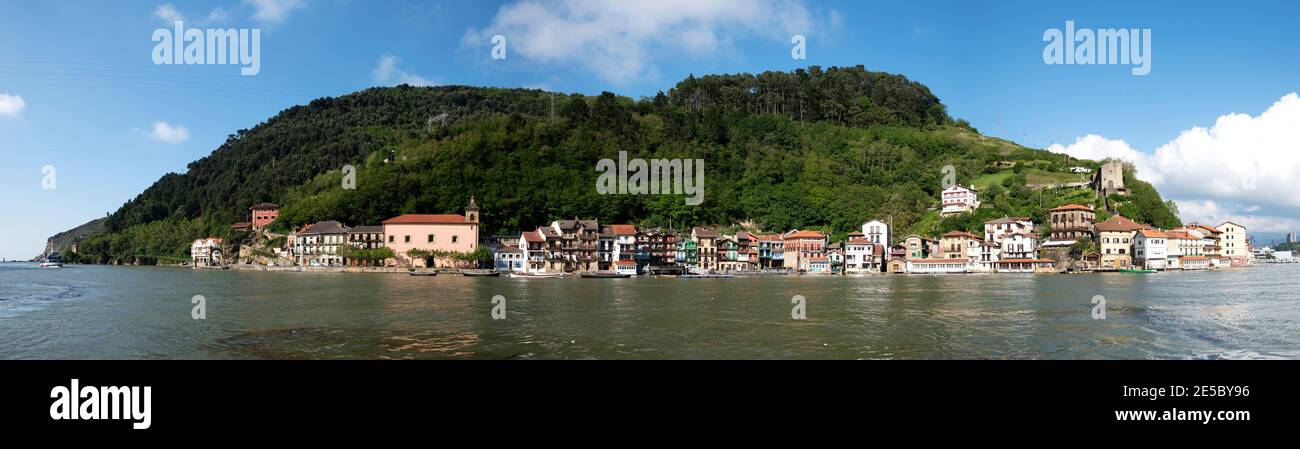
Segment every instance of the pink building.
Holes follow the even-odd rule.
[[[393,250],[399,263],[416,267],[425,267],[425,260],[421,258],[412,258],[407,254],[412,250],[435,251],[469,253],[477,250],[479,233],[479,210],[472,198],[464,216],[455,214],[406,214],[383,221],[383,233],[386,239],[385,245]],[[439,258],[433,262],[438,266],[446,266],[452,263],[448,258]]]
[[[261,230],[276,220],[280,213],[280,206],[276,204],[263,202],[255,205],[250,208],[252,217],[252,228],[255,230]]]

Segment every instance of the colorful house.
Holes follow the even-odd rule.
[[[964,259],[973,262],[979,260],[981,251],[980,247],[982,242],[981,238],[975,235],[965,231],[951,231],[942,235],[940,239],[940,258],[945,259]]]
[[[278,204],[262,202],[254,205],[250,207],[251,215],[251,225],[253,230],[260,230],[264,229],[276,220],[280,214],[280,207]]]
[[[428,254],[453,253],[471,253],[477,250],[479,238],[479,210],[472,197],[464,215],[450,214],[407,214],[385,220],[383,224],[384,234],[387,239],[386,246],[392,249],[399,263],[405,265],[415,267],[426,267],[428,261],[423,257],[414,257],[409,253],[414,250]],[[431,257],[434,265],[439,266],[451,265],[453,261],[446,257]]]
[[[783,236],[784,267],[804,271],[809,270],[809,264],[812,258],[826,257],[826,247],[827,243],[825,234],[815,231],[793,231]]]
[[[1135,222],[1121,215],[1115,215],[1104,221],[1095,225],[1101,257],[1100,262],[1100,269],[1106,270],[1131,268],[1133,262],[1133,239],[1138,230],[1151,229],[1149,226]]]

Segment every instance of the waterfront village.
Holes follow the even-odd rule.
[[[695,227],[686,231],[621,224],[603,224],[595,219],[561,219],[510,235],[480,236],[480,209],[472,197],[462,214],[404,214],[373,225],[349,227],[337,221],[323,221],[292,230],[260,267],[311,268],[353,267],[396,270],[475,268],[524,276],[581,273],[608,273],[620,276],[653,275],[726,276],[741,274],[863,274],[874,273],[925,274],[1196,270],[1246,266],[1254,261],[1245,226],[1228,221],[1214,226],[1192,223],[1172,229],[1157,229],[1116,214],[1098,223],[1093,206],[1068,204],[1050,209],[1040,230],[1030,217],[1004,217],[983,223],[983,235],[958,230],[935,236],[893,235],[890,222],[869,220],[843,240],[832,242],[822,231],[794,229],[782,232],[737,231],[724,234],[718,227]],[[946,217],[970,212],[981,206],[975,188],[954,184],[942,191],[940,215]],[[223,267],[221,238],[194,240],[190,256],[195,267]],[[250,208],[251,221],[233,225],[237,229],[263,233],[279,216],[279,205],[261,202]],[[1105,193],[1125,193],[1122,186],[1109,180],[1096,186]],[[1102,172],[1118,172],[1118,167],[1103,167]],[[1079,252],[1079,244],[1093,250]]]

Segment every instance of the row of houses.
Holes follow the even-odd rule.
[[[431,263],[442,266],[454,263],[452,254],[467,254],[475,252],[479,247],[480,211],[472,197],[463,214],[405,214],[385,220],[380,225],[362,225],[350,227],[340,222],[331,220],[305,225],[289,233],[284,248],[274,248],[279,254],[300,266],[393,266],[424,267]],[[197,239],[191,246],[191,257],[195,266],[218,265],[222,263],[220,255],[222,241],[218,238]],[[266,202],[253,206],[254,220],[250,227],[262,230],[278,217],[278,206]],[[348,257],[348,248],[357,250],[390,249],[394,257],[384,260]],[[237,223],[233,227],[240,230],[247,223]]]
[[[1159,230],[1118,215],[1099,223],[1091,206],[1072,204],[1051,209],[1045,223],[1049,228],[1040,233],[1031,217],[1005,217],[985,222],[982,236],[964,231],[951,231],[936,238],[910,234],[894,240],[889,222],[871,219],[841,241],[831,242],[827,234],[814,230],[794,230],[777,233],[739,231],[727,234],[713,227],[696,227],[686,231],[658,228],[640,228],[631,224],[601,224],[597,219],[559,219],[519,234],[479,238],[480,210],[472,197],[463,214],[403,214],[376,225],[347,226],[337,221],[324,221],[301,227],[288,235],[282,254],[301,266],[364,266],[371,265],[421,267],[454,263],[449,255],[473,253],[483,246],[490,250],[495,270],[534,273],[606,271],[635,274],[671,269],[686,272],[716,272],[789,271],[813,273],[1009,273],[1051,271],[1066,268],[1070,264],[1091,270],[1143,269],[1197,269],[1245,265],[1251,252],[1245,227],[1229,221],[1214,227],[1194,223],[1169,230]],[[190,251],[196,266],[221,264],[220,238],[197,239]],[[362,250],[388,248],[393,256],[384,260],[349,258],[345,247]],[[973,190],[954,185],[948,189],[962,194],[950,203],[978,208]],[[1096,251],[1083,254],[1080,261],[1070,261],[1070,248],[1082,239],[1095,242]],[[267,214],[267,202],[253,207],[263,214],[258,226],[267,227],[278,213]]]

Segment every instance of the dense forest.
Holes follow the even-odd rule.
[[[1089,202],[1162,227],[1177,219],[1152,188],[1134,188],[1135,195],[1109,202],[1085,189],[1059,189],[1034,185],[1078,180],[1068,167],[1097,165],[983,136],[964,122],[949,117],[943,104],[925,86],[901,76],[868,71],[861,67],[690,77],[665,92],[635,100],[606,92],[598,96],[566,95],[534,90],[452,86],[375,88],[291,108],[250,129],[238,131],[209,156],[190,164],[185,174],[168,174],[107,218],[105,231],[80,244],[81,259],[92,262],[147,263],[185,258],[191,240],[211,235],[232,237],[229,224],[247,220],[247,206],[264,200],[285,205],[277,231],[331,218],[352,225],[375,224],[400,213],[459,213],[472,195],[481,207],[485,232],[513,234],[559,218],[580,217],[683,229],[693,225],[750,226],[771,230],[818,228],[841,237],[872,217],[891,220],[899,231],[931,234],[953,229],[977,230],[985,216],[1026,215],[1041,221],[1047,209],[1066,202]],[[597,160],[617,157],[619,150],[642,159],[684,158],[705,160],[705,203],[690,207],[677,195],[600,195],[595,188]],[[959,183],[978,186],[986,206],[974,214],[939,221],[936,209],[946,166],[951,165]],[[355,166],[355,189],[344,189],[342,167]]]

